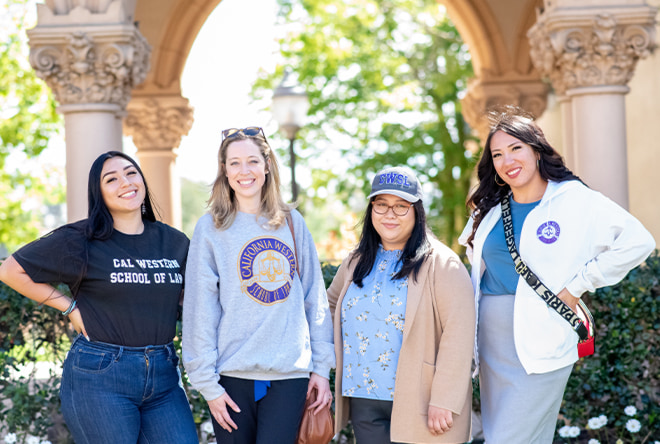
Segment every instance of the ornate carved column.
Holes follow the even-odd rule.
[[[182,136],[187,135],[193,123],[193,110],[187,99],[180,96],[164,96],[150,97],[133,97],[127,108],[128,113],[124,122],[124,131],[126,135],[132,136],[134,142],[138,149],[137,153],[141,167],[148,181],[149,186],[159,208],[163,221],[178,228],[181,228],[181,198],[180,185],[174,174],[174,168],[177,155],[176,150],[180,143]]]
[[[65,123],[68,221],[74,221],[87,216],[87,180],[90,165],[97,156],[105,151],[122,149],[121,119],[133,87],[145,79],[149,66],[150,47],[133,23],[133,12],[136,0],[79,0],[75,2],[51,0],[37,6],[38,19],[36,27],[28,31],[30,50],[30,62],[39,77],[43,79],[53,91],[59,104],[58,111],[64,115]]]
[[[573,125],[573,115],[571,98],[565,94],[558,96],[558,100],[561,117],[561,125],[562,129],[561,134],[563,150],[562,154],[567,165],[572,171],[578,171],[577,162],[577,156],[573,142],[573,136],[574,132]]]
[[[488,121],[485,117],[486,112],[492,108],[502,105],[512,105],[519,106],[535,116],[540,116],[545,110],[547,103],[548,86],[540,81],[514,74],[491,79],[474,79],[469,83],[467,94],[462,100],[463,114],[467,122],[475,131],[484,144],[489,131]]]
[[[568,118],[572,125],[571,143],[576,171],[590,186],[601,191],[624,207],[628,207],[628,186],[626,145],[625,96],[629,90],[627,83],[632,78],[637,61],[655,49],[655,10],[642,0],[625,1],[601,0],[599,9],[591,0],[544,0],[545,8],[539,15],[537,23],[528,32],[533,63],[539,71],[550,79],[559,96],[570,102],[570,117],[567,103],[562,104],[565,125]]]

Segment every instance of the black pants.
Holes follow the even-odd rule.
[[[350,398],[350,417],[357,444],[395,444],[390,442],[390,432],[391,418],[393,402],[389,401],[360,398]]]
[[[267,390],[267,395],[255,403],[254,398],[254,381],[252,380],[221,376],[221,383],[231,398],[240,408],[240,414],[228,408],[231,417],[238,427],[230,433],[225,430],[212,418],[213,427],[218,444],[294,444],[296,439],[302,416],[309,379],[303,378],[271,381],[271,385]]]

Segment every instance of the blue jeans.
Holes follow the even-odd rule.
[[[75,340],[64,363],[60,394],[63,416],[76,444],[172,444],[198,444],[196,429],[185,392],[179,384],[178,359],[173,344],[141,347],[127,347],[97,342],[89,342],[80,334]]]

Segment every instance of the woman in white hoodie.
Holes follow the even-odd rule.
[[[467,201],[472,215],[459,241],[468,247],[477,311],[476,359],[479,375],[484,436],[487,444],[551,444],[564,390],[577,357],[578,336],[572,326],[544,301],[528,283],[517,274],[505,238],[501,202],[507,198],[511,207],[515,244],[522,259],[546,287],[574,311],[583,293],[619,282],[628,272],[646,259],[655,246],[653,238],[637,219],[603,195],[589,188],[565,166],[562,158],[548,143],[541,129],[519,109],[509,108],[502,112],[491,114],[491,127],[478,168],[479,184]]]

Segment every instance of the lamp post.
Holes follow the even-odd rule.
[[[273,96],[273,114],[274,118],[278,123],[280,131],[289,141],[289,148],[291,176],[292,201],[296,202],[298,194],[297,185],[295,177],[295,161],[294,142],[298,132],[303,124],[309,108],[308,96],[302,86],[298,85],[292,77],[291,72],[286,70],[282,81],[275,90]]]

